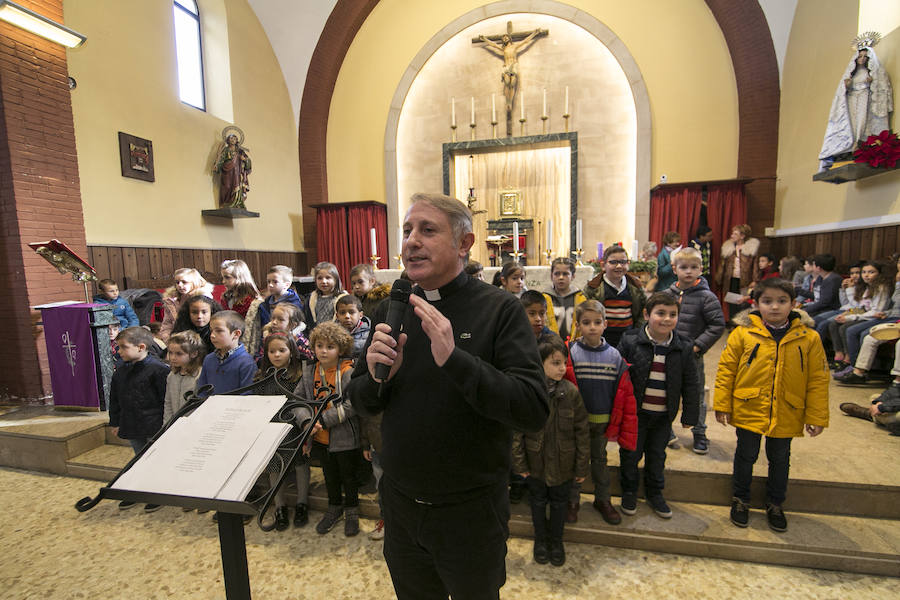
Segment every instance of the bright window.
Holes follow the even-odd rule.
[[[199,12],[195,0],[175,0],[173,5],[176,45],[176,51],[178,74],[180,101],[205,111],[205,100]]]

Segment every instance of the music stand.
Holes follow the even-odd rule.
[[[270,457],[278,455],[279,450],[290,452],[290,457],[284,461],[277,481],[266,491],[254,498],[238,501],[165,494],[112,488],[111,486],[139,460],[158,438],[179,419],[189,415],[211,395],[214,386],[207,385],[194,392],[185,393],[186,403],[127,465],[94,497],[84,497],[74,505],[79,512],[88,511],[104,499],[173,506],[192,509],[217,511],[218,530],[226,595],[227,600],[247,600],[251,599],[243,520],[244,515],[256,515],[258,526],[264,531],[272,531],[276,523],[263,523],[263,519],[271,505],[275,495],[301,453],[327,403],[336,399],[335,395],[316,401],[304,401],[282,385],[280,377],[286,369],[269,368],[265,378],[250,385],[227,392],[222,395],[240,395],[265,389],[273,379],[277,387],[286,397],[286,401],[271,422],[290,423],[294,427]],[[308,420],[304,420],[302,429],[296,422],[293,410],[298,408],[305,408],[313,416]]]
[[[95,269],[63,243],[56,239],[43,242],[34,242],[27,245],[46,260],[62,274],[71,274],[73,280],[83,284],[86,304],[92,302],[87,283],[98,280]]]

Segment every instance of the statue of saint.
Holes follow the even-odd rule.
[[[252,169],[251,161],[247,149],[242,146],[244,136],[242,131],[236,127],[227,127],[223,132],[223,146],[218,155],[213,171],[220,176],[219,204],[220,208],[245,208],[245,201],[250,188],[249,183],[249,175]]]
[[[507,22],[507,32],[500,37],[500,45],[489,37],[482,35],[475,39],[486,44],[486,48],[503,59],[504,63],[501,77],[504,87],[507,115],[511,114],[518,86],[518,55],[526,49],[538,35],[547,35],[547,30],[536,29],[526,34],[512,33],[512,23]],[[517,43],[513,43],[516,38],[522,39]]]
[[[881,37],[876,32],[866,32],[857,38],[854,44],[857,52],[846,68],[836,91],[831,108],[822,148],[819,154],[820,170],[826,169],[843,155],[851,152],[870,135],[876,135],[889,128],[889,114],[893,111],[892,89],[889,77],[872,48]]]

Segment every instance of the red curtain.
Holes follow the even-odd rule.
[[[720,250],[722,243],[730,237],[733,227],[747,222],[747,203],[743,183],[728,183],[724,184],[709,185],[707,189],[707,222],[713,233],[713,250],[711,260],[711,274],[715,274],[721,255]]]
[[[374,228],[376,232],[376,241],[377,253],[380,258],[377,266],[382,269],[389,268],[390,251],[388,245],[386,214],[386,209],[384,205],[367,204],[365,205],[347,207],[347,216],[349,239],[349,255],[351,266],[361,263],[370,263],[370,258],[372,254],[370,230]]]
[[[319,206],[317,210],[317,252],[319,261],[326,261],[335,264],[345,286],[347,282],[346,276],[351,266],[349,253],[346,211],[345,206]]]
[[[657,243],[658,251],[662,250],[662,239],[665,233],[672,231],[680,232],[683,244],[687,244],[696,234],[696,230],[700,223],[700,217],[702,194],[702,188],[698,186],[656,189],[651,195],[649,236],[651,240]]]

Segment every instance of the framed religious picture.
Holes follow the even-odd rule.
[[[151,182],[155,181],[153,156],[152,141],[118,131],[121,168],[122,176]]]
[[[499,213],[501,217],[512,216],[521,216],[521,203],[520,192],[517,190],[503,190],[499,192]]]

